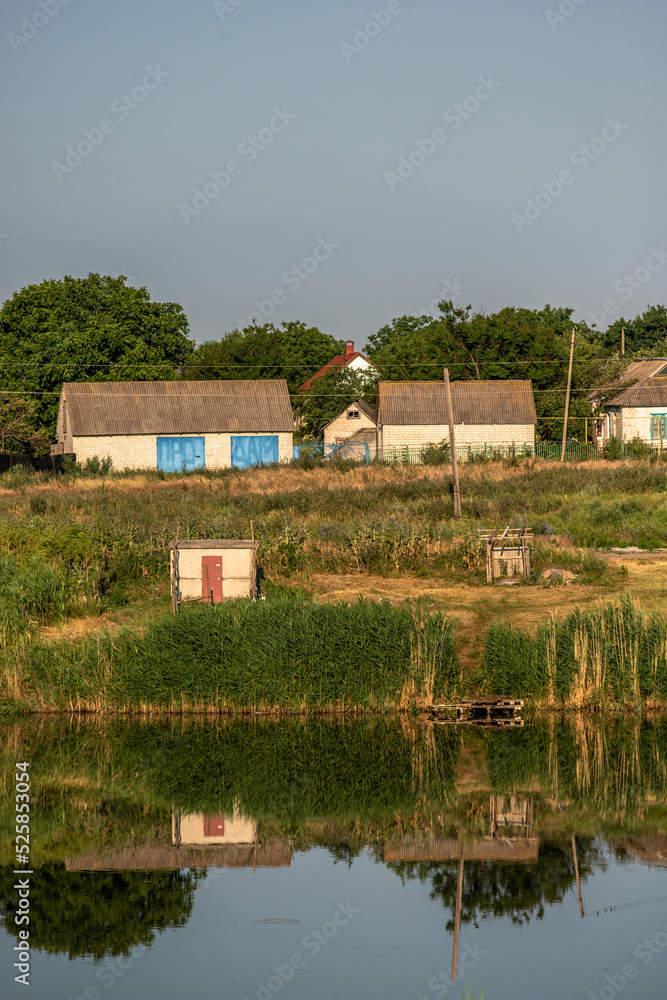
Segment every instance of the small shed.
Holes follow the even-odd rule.
[[[197,602],[202,603],[217,603],[227,599],[256,596],[258,588],[256,556],[257,542],[249,539],[198,539],[171,542],[170,546],[171,552],[171,579],[172,607],[175,612],[181,603]]]

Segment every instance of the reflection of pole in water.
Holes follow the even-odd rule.
[[[464,857],[462,849],[459,856],[458,869],[456,900],[455,919],[452,960],[451,979],[453,983],[456,979],[458,951],[462,898],[464,866]]]
[[[572,846],[576,881],[580,913],[581,917],[583,918],[585,914],[584,913],[580,882],[578,863],[576,848],[575,834],[573,832],[572,837]]]

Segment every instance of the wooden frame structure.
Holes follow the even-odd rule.
[[[497,535],[500,529],[492,531],[479,531],[479,537],[486,542],[486,560],[487,584],[503,577],[513,577],[521,575],[524,580],[528,580],[530,575],[530,553],[529,544],[533,538],[533,533],[524,528],[511,528],[507,526],[501,535]]]

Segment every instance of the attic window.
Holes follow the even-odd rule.
[[[349,410],[347,415],[349,420],[350,419],[356,419],[360,418],[360,414],[359,410]]]
[[[655,378],[663,377],[667,377],[667,365],[660,368],[657,372],[656,371],[652,377]]]

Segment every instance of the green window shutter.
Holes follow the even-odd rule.
[[[652,440],[659,438],[659,418],[652,415],[650,419],[650,436]]]

